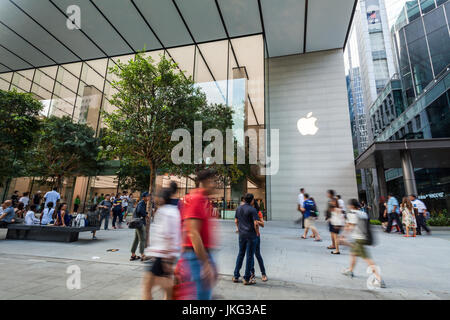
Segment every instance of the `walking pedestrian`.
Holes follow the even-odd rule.
[[[332,230],[331,222],[331,218],[333,207],[335,204],[337,200],[334,190],[331,189],[327,191],[327,195],[328,201],[325,219],[328,223],[328,225],[331,237],[332,243],[331,245],[326,248],[328,249],[336,249],[334,238],[331,234],[331,228]]]
[[[307,239],[308,231],[311,230],[313,234],[315,241],[322,241],[319,234],[318,230],[315,227],[315,223],[317,211],[317,208],[315,202],[312,198],[310,198],[309,194],[304,194],[304,198],[305,198],[302,209],[303,216],[305,219],[305,229],[304,234],[300,237],[303,239]]]
[[[305,200],[305,190],[304,188],[300,188],[300,192],[297,199],[297,204],[298,208],[297,209],[300,213],[302,215],[299,219],[294,222],[298,225],[301,221],[302,223],[302,229],[306,228],[305,227],[305,218],[303,214],[302,207],[303,209],[303,204]]]
[[[416,218],[415,218],[413,205],[408,197],[404,197],[401,204],[402,222],[406,228],[406,232],[405,237],[409,237],[409,230],[413,228],[413,237],[416,237]]]
[[[110,214],[111,216],[112,203],[110,199],[110,195],[106,193],[105,199],[100,202],[98,206],[98,207],[101,211],[100,212],[100,218],[99,227],[101,228],[102,221],[104,220],[104,230],[108,230],[109,220]]]
[[[404,232],[402,224],[399,217],[400,212],[399,209],[399,204],[397,200],[393,195],[391,192],[388,196],[387,208],[388,222],[387,229],[384,231],[390,234],[393,222],[395,220],[400,229],[402,234],[404,234]]]
[[[350,234],[353,241],[351,244],[351,254],[350,267],[344,270],[343,274],[352,278],[355,276],[353,272],[357,261],[357,257],[361,257],[370,266],[375,279],[374,285],[381,288],[386,288],[385,284],[381,277],[373,260],[371,259],[367,249],[367,246],[372,244],[369,217],[367,213],[360,210],[360,203],[355,199],[350,199],[348,202],[349,211],[347,215],[347,223],[345,229],[346,234]]]
[[[144,261],[145,258],[144,251],[146,243],[146,239],[147,235],[145,231],[146,231],[146,226],[149,222],[149,217],[146,209],[147,203],[150,199],[150,195],[148,192],[144,192],[141,199],[136,208],[134,217],[132,218],[140,219],[141,222],[139,226],[135,228],[135,236],[132,244],[130,261],[140,260]],[[142,256],[137,256],[136,252],[139,245],[139,251]]]
[[[152,300],[152,287],[159,286],[165,291],[165,300],[171,300],[173,296],[173,288],[174,282],[173,275],[173,271],[176,260],[180,254],[181,239],[180,214],[176,201],[172,198],[174,195],[177,187],[174,181],[170,188],[163,189],[157,196],[156,201],[159,206],[156,213],[155,220],[152,231],[152,242],[150,246],[145,249],[146,256],[153,257],[153,262],[145,274],[143,282],[143,300]]]
[[[418,199],[416,195],[410,195],[409,197],[415,210],[415,214],[417,226],[417,234],[420,235],[422,234],[422,228],[426,231],[429,236],[431,232],[426,223],[426,219],[425,218],[427,213],[427,209],[425,205],[422,201]]]
[[[239,282],[240,274],[240,270],[242,266],[245,255],[246,257],[246,261],[244,277],[243,281],[244,285],[251,285],[256,283],[256,279],[252,277],[251,271],[254,266],[254,256],[257,243],[257,231],[259,224],[259,218],[256,209],[252,206],[254,199],[253,194],[249,193],[244,196],[245,204],[241,205],[236,209],[235,218],[235,222],[239,236],[239,249],[235,265],[234,276],[231,280],[236,283]]]
[[[183,299],[186,294],[183,290],[189,282],[193,284],[189,297],[193,299],[204,300],[210,300],[212,296],[212,288],[217,279],[217,273],[216,266],[211,251],[215,246],[213,235],[214,229],[213,219],[211,218],[212,210],[208,197],[213,193],[216,186],[215,180],[216,172],[211,169],[201,170],[197,175],[197,179],[200,187],[191,191],[185,198],[181,213],[182,221],[182,250],[181,257],[177,264],[176,273],[179,280],[175,287],[180,289],[176,291],[177,299]]]
[[[122,200],[118,193],[113,201],[112,214],[113,214],[112,225],[113,229],[117,229],[116,225],[117,219],[118,221],[118,226],[120,229],[122,222]]]
[[[388,221],[387,214],[387,209],[386,200],[384,196],[381,196],[379,200],[379,204],[378,209],[379,207],[379,220],[384,231],[385,229],[386,231]]]
[[[339,205],[338,200],[334,199],[333,199],[330,203],[331,214],[329,226],[329,230],[331,234],[332,238],[332,242],[335,248],[335,250],[330,252],[332,253],[330,254],[340,254],[339,247],[339,240],[338,236],[342,228],[344,227],[345,223],[345,217]]]

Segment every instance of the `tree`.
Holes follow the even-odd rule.
[[[126,159],[136,167],[149,168],[149,192],[153,195],[157,168],[170,169],[172,165],[171,158],[172,148],[178,143],[171,140],[171,133],[176,129],[185,129],[192,133],[195,120],[202,120],[209,111],[205,94],[194,84],[191,78],[187,78],[183,73],[178,71],[176,64],[161,56],[160,62],[156,65],[150,57],[144,58],[142,54],[138,54],[126,64],[120,62],[110,70],[119,80],[113,82],[113,86],[119,91],[111,97],[110,102],[117,109],[109,113],[103,111],[103,118],[107,128],[103,139],[106,145],[103,152],[117,159]],[[222,106],[223,111],[228,107]]]
[[[97,160],[99,152],[99,140],[95,135],[95,131],[86,124],[74,123],[71,118],[66,116],[61,118],[53,116],[43,120],[39,133],[37,146],[31,153],[30,158],[31,160],[28,169],[31,175],[38,177],[44,182],[51,178],[53,184],[60,190],[64,178],[68,178],[76,176],[84,176],[95,175],[100,166]]]
[[[29,93],[20,93],[15,90],[7,91],[0,90],[0,164],[0,186],[5,179],[20,176],[24,174],[24,163],[26,163],[26,151],[32,147],[35,137],[35,135],[39,128],[39,112],[43,109],[43,105]]]

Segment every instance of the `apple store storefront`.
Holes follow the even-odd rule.
[[[225,104],[234,110],[234,129],[262,131],[257,142],[258,149],[265,152],[250,169],[246,177],[237,182],[219,184],[213,198],[222,209],[225,202],[224,217],[231,217],[243,194],[250,191],[264,203],[264,210],[269,220],[289,220],[297,217],[296,200],[300,186],[316,199],[320,211],[325,210],[327,189],[335,189],[345,199],[357,196],[356,181],[344,66],[343,51],[356,4],[356,0],[297,0],[277,2],[270,0],[208,0],[172,1],[161,0],[63,1],[44,2],[15,0],[2,2],[0,14],[0,89],[31,93],[44,104],[43,116],[69,116],[76,122],[87,123],[100,135],[104,126],[100,112],[115,110],[109,100],[116,90],[111,84],[115,77],[108,70],[119,61],[125,62],[141,51],[157,63],[162,54],[177,63],[180,71],[191,77],[206,95],[209,102]],[[72,203],[77,195],[81,198],[82,208],[91,202],[95,194],[115,193],[119,190],[116,177],[117,161],[111,161],[108,167],[97,176],[66,179],[61,195],[65,202]],[[13,191],[26,192],[46,191],[48,187],[41,185],[32,177],[14,178],[0,190],[2,198],[9,197]],[[166,186],[171,179],[178,181],[180,198],[196,185],[190,177],[172,177],[161,171],[157,178],[157,186]],[[243,134],[236,139],[244,143],[246,138]],[[265,171],[261,169],[260,163],[266,163]]]

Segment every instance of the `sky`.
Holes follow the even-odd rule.
[[[407,0],[385,0],[386,9],[388,17],[389,23],[389,29],[394,24],[397,16]]]

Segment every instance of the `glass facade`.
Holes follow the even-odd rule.
[[[234,129],[246,129],[250,127],[262,130],[265,126],[264,53],[264,42],[262,34],[251,36],[146,52],[144,56],[150,56],[158,63],[160,55],[164,55],[177,63],[179,68],[199,86],[206,95],[209,103],[220,103],[230,106],[235,111],[234,120]],[[45,106],[41,116],[70,116],[74,122],[86,123],[95,129],[99,136],[104,125],[100,116],[101,110],[111,111],[115,108],[108,100],[116,92],[111,83],[114,79],[108,70],[119,61],[125,62],[134,57],[134,54],[115,57],[7,73],[0,73],[0,89],[5,90],[15,89],[21,92],[31,92]],[[80,177],[73,181],[66,181],[62,195],[68,203],[76,192],[87,205],[95,193],[114,193],[118,191],[116,177],[111,174],[111,170],[106,170],[103,176],[91,177]],[[32,182],[32,178],[15,178],[8,190],[30,191],[34,192],[38,190],[45,191],[45,187]],[[225,195],[229,209],[239,202],[241,196],[232,198],[234,186],[227,186],[216,192],[217,199],[223,200]],[[256,198],[265,200],[265,185],[257,181],[246,181],[248,190],[254,193]],[[171,177],[178,180],[181,190],[187,191],[195,186],[190,179]],[[160,185],[168,178],[162,175],[157,180]],[[244,135],[236,137],[240,143],[244,144]]]

